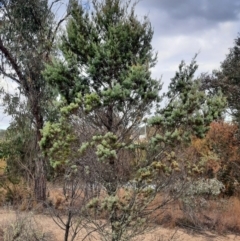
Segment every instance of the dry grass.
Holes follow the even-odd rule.
[[[211,200],[207,201],[207,206],[201,209],[193,210],[192,209],[191,218],[188,212],[183,211],[182,204],[180,201],[175,201],[165,206],[163,211],[159,210],[158,212],[158,216],[154,215],[154,222],[157,224],[167,228],[174,228],[178,226],[202,230],[216,231],[217,233],[222,234],[231,233],[240,234],[240,199],[236,197],[231,197],[233,198],[227,199]],[[157,197],[155,201],[159,203],[163,201],[161,197]]]
[[[221,236],[208,232],[205,234],[201,234],[193,232],[189,232],[183,229],[169,229],[158,226],[155,230],[153,230],[149,233],[139,236],[131,241],[171,241],[169,240],[176,241],[212,241],[216,240],[221,241],[240,241],[240,238],[235,235],[231,235]],[[53,241],[59,241],[63,240],[64,235],[64,231],[59,228],[53,221],[51,217],[44,215],[37,214],[39,215],[34,215],[34,219],[40,229],[44,233],[52,233]],[[13,210],[0,209],[0,217],[1,215],[0,224],[0,230],[3,226],[3,224],[12,221],[13,223],[16,218],[16,214]],[[87,233],[83,230],[76,239],[75,241],[82,241],[86,234]],[[84,241],[100,240],[100,237],[96,235],[90,239],[89,237]],[[1,238],[1,231],[0,234],[0,241],[4,241]]]
[[[169,228],[173,229],[177,227],[184,227],[198,228],[204,230],[214,231],[221,234],[225,234],[229,232],[237,234],[240,234],[240,199],[236,197],[228,199],[208,200],[206,206],[201,209],[196,209],[194,214],[193,219],[189,218],[189,213],[185,212],[181,201],[175,200],[165,205],[160,209],[154,212],[150,220],[153,223],[165,228]],[[21,183],[21,184],[10,186],[11,190],[10,194],[14,194],[13,201],[18,203],[19,210],[27,210],[35,208],[37,204],[31,203],[30,204],[31,194],[28,189]],[[61,188],[50,187],[48,194],[48,201],[54,209],[61,210],[67,207],[68,203]],[[157,195],[153,202],[151,204],[152,206],[164,203],[165,200],[163,195]],[[120,197],[124,197],[124,190],[120,189],[118,194]],[[106,213],[103,213],[97,218],[102,219],[106,218]],[[102,198],[106,197],[106,193],[102,192],[101,195]]]
[[[43,232],[42,228],[39,225],[35,220],[33,215],[30,213],[26,214],[22,214],[16,213],[16,215],[15,219],[1,224],[2,228],[1,229],[0,236],[3,241],[17,241],[15,240],[22,241],[48,241],[53,240],[51,235],[52,234]]]
[[[56,209],[61,209],[59,210],[63,209],[66,204],[66,198],[63,193],[62,188],[54,188],[56,189],[50,188],[52,189],[49,189],[47,196],[47,201],[49,205],[50,206],[51,206]]]
[[[37,204],[33,197],[33,190],[22,180],[17,180],[16,182],[10,181],[8,177],[3,175],[1,176],[0,177],[0,206],[11,206],[22,211],[27,210],[33,209]]]
[[[4,241],[4,232],[2,228],[0,228],[0,241]]]
[[[179,219],[183,218],[183,213],[181,209],[181,203],[177,200],[173,200],[168,203],[169,204],[164,205],[161,209],[155,211],[153,217],[152,216],[152,221],[157,224],[162,226],[166,228],[175,228]],[[153,205],[158,205],[165,202],[166,200],[160,195],[158,195],[155,199]]]
[[[192,220],[188,213],[184,210],[182,202],[178,200],[173,200],[169,203],[165,204],[158,210],[154,211],[150,219],[151,222],[166,228],[186,227],[196,228],[204,230],[211,230],[223,234],[227,232],[240,233],[240,199],[236,197],[233,197],[229,199],[209,200],[207,201],[207,205],[201,209],[192,210]],[[67,202],[66,198],[63,194],[62,189],[58,188],[56,189],[52,188],[49,192],[48,198],[51,203],[53,207],[59,210],[63,209]],[[166,201],[163,195],[157,195],[153,202],[151,204],[151,208],[158,206]],[[121,199],[125,194],[123,189],[119,189],[118,195]],[[106,218],[106,213],[101,213],[98,218],[102,219]],[[102,193],[101,196],[102,198],[106,197],[106,193]]]
[[[65,193],[65,195],[62,187],[54,187],[51,185],[50,184],[48,188],[47,199],[48,205],[53,207],[58,210],[62,210],[66,208],[71,200],[71,193]],[[73,203],[74,206],[79,207],[81,206],[85,199],[86,198],[83,190],[79,189],[80,190],[75,190],[78,192],[74,198],[75,199]],[[106,194],[103,190],[98,194],[100,195],[99,197],[103,199],[105,196],[106,198]]]
[[[4,159],[0,159],[0,175],[3,175],[4,174],[4,170],[6,167],[6,161],[5,163]]]
[[[233,197],[228,200],[225,208],[224,209],[216,219],[217,219],[216,226],[216,230],[221,233],[230,232],[236,233],[240,234],[240,202],[239,198],[235,197]],[[211,216],[214,217],[214,212],[211,212]]]
[[[219,197],[215,200],[207,199],[202,198],[196,199],[196,203],[200,203],[200,200],[205,200],[205,205],[201,206],[200,205],[195,208],[189,208],[184,207],[183,202],[179,200],[170,200],[169,196],[165,197],[161,194],[162,195],[158,194],[153,201],[149,206],[148,209],[152,209],[163,204],[159,209],[153,212],[151,216],[149,221],[155,224],[160,225],[165,228],[174,228],[178,227],[185,228],[189,228],[195,230],[208,231],[212,231],[216,232],[220,234],[232,233],[236,234],[240,234],[240,199],[237,197],[232,197],[229,199],[225,198],[225,199]],[[121,189],[120,196],[124,196],[124,190]]]
[[[6,181],[2,187],[4,198],[5,203],[9,205],[13,206],[20,209],[22,211],[31,209],[33,206],[33,198],[32,190],[22,181],[16,184],[14,184],[8,181]]]

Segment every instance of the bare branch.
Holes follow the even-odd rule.
[[[19,79],[19,80],[18,84],[20,82],[21,84],[24,80],[24,77],[21,72],[21,70],[16,60],[4,45],[2,40],[0,37],[0,50],[4,55],[8,61],[9,61],[12,67],[16,73]]]
[[[58,2],[62,1],[60,0],[56,0],[52,2],[49,8],[50,12],[51,10],[55,3],[56,4]]]
[[[20,80],[16,78],[12,75],[8,73],[6,73],[6,70],[5,72],[1,66],[0,69],[0,73],[1,73],[5,76],[11,79],[16,82],[16,83],[21,84],[21,81]]]

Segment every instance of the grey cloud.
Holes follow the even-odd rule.
[[[141,3],[142,6],[151,9],[157,9],[165,12],[173,19],[179,20],[195,18],[201,18],[205,19],[209,21],[232,21],[237,20],[239,16],[240,4],[240,0],[143,0]]]
[[[234,22],[239,20],[240,14],[240,0],[141,0],[138,6],[138,11],[143,15],[147,13],[154,27],[155,33],[165,35],[188,34],[192,32],[197,32],[210,29],[215,28],[221,23],[228,22]]]

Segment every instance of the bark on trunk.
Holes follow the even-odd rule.
[[[41,157],[36,159],[35,168],[35,184],[34,189],[35,199],[38,201],[45,201],[46,199],[46,176],[45,165],[43,157]]]
[[[70,224],[72,219],[72,214],[70,210],[68,214],[68,219],[66,225],[65,226],[65,230],[64,241],[68,241],[70,228]]]
[[[46,165],[45,160],[43,156],[41,156],[41,152],[40,148],[39,143],[42,137],[40,130],[43,128],[43,120],[39,106],[39,105],[38,101],[35,105],[33,110],[36,122],[37,139],[36,148],[37,153],[37,157],[35,160],[35,172],[34,189],[35,199],[38,201],[42,202],[46,201],[46,186],[47,182],[46,173]]]

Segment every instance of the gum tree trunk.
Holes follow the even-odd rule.
[[[36,151],[35,168],[34,191],[35,199],[38,201],[45,201],[46,199],[46,178],[46,166],[45,159],[41,154],[39,143],[42,137],[42,135],[40,131],[43,127],[43,117],[42,117],[38,101],[35,102],[38,102],[34,106],[34,113],[36,124],[36,128],[37,136],[36,141],[37,139],[36,147]]]

